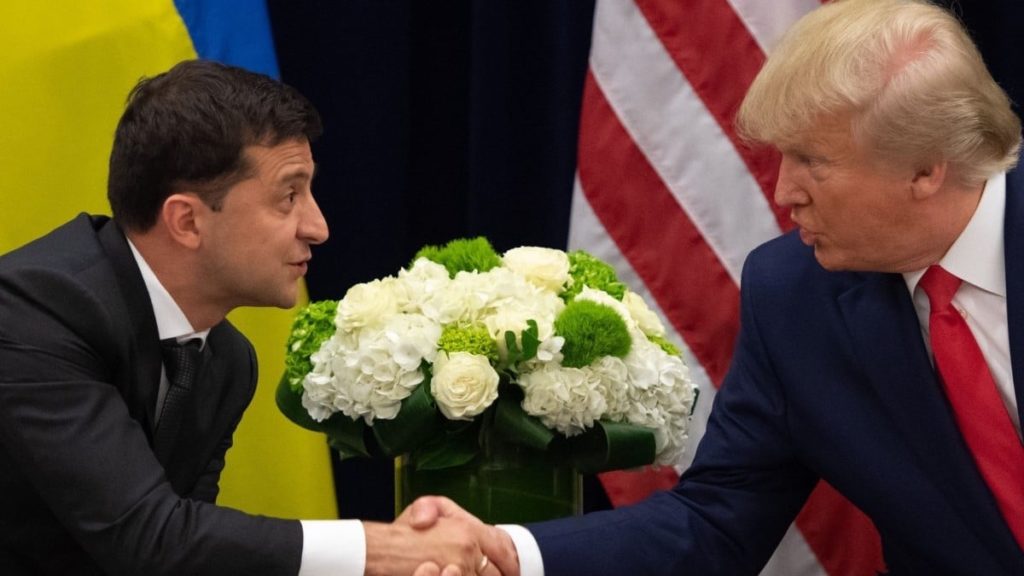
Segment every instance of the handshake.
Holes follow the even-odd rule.
[[[392,524],[364,522],[366,538],[366,576],[412,574],[416,576],[467,576],[471,575],[506,576],[519,576],[518,556],[511,537],[504,530],[484,523],[447,498],[438,496],[426,496],[415,500]]]

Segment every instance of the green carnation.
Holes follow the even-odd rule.
[[[624,320],[610,307],[587,300],[574,300],[569,303],[556,319],[554,325],[556,334],[566,339],[561,351],[564,357],[562,363],[566,367],[583,367],[603,356],[625,357],[628,353],[631,345],[631,339]]]
[[[571,284],[561,295],[564,300],[568,302],[581,292],[584,286],[588,286],[594,289],[602,290],[618,300],[622,300],[626,291],[626,285],[619,281],[613,267],[597,258],[583,251],[574,251],[569,253]]]
[[[647,334],[648,340],[660,347],[663,351],[672,356],[681,356],[679,349],[671,342],[662,336]]]
[[[501,265],[501,259],[487,239],[483,237],[479,237],[471,239],[458,239],[450,241],[443,247],[431,245],[426,246],[419,250],[413,259],[426,258],[444,266],[452,279],[459,271],[476,272],[486,272]]]
[[[313,367],[309,357],[318,350],[323,342],[332,337],[335,331],[335,319],[338,302],[333,299],[311,303],[298,312],[293,322],[291,332],[286,343],[285,376],[293,392],[299,392],[302,388],[302,382],[305,376]]]
[[[484,326],[477,324],[460,326],[453,324],[444,327],[438,343],[438,348],[449,353],[464,352],[487,357],[493,364],[499,360],[499,352],[497,344]]]

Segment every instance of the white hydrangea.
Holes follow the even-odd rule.
[[[686,430],[694,399],[694,385],[690,379],[688,367],[679,357],[667,354],[658,346],[644,339],[634,340],[630,353],[623,359],[628,373],[628,392],[621,418],[630,423],[654,429],[657,455],[656,464],[674,464],[683,451],[686,438]]]
[[[488,297],[476,320],[482,323],[496,341],[503,359],[508,355],[504,335],[507,330],[513,332],[518,338],[521,332],[527,329],[529,320],[534,320],[538,326],[538,339],[544,341],[554,337],[554,320],[566,305],[555,292],[538,287],[506,268],[496,268],[486,273],[478,275],[479,291]]]
[[[607,405],[605,416],[613,420],[624,415],[628,407],[629,397],[628,368],[622,359],[605,355],[583,369],[592,373],[598,384],[598,388],[605,400]]]
[[[523,408],[526,413],[538,417],[544,425],[568,436],[574,436],[593,426],[594,422],[606,412],[607,403],[601,391],[600,380],[594,372],[583,369],[564,367],[551,363],[542,364],[535,370],[521,374],[518,382],[524,392]]]
[[[418,258],[409,269],[401,269],[398,274],[399,286],[399,304],[402,312],[415,313],[422,313],[424,302],[436,294],[444,292],[451,281],[447,270],[444,266],[425,258]]]
[[[398,314],[393,316],[380,329],[364,329],[353,334],[337,333],[323,344],[318,352],[311,356],[314,367],[304,380],[303,405],[315,420],[323,420],[335,412],[341,412],[353,419],[363,418],[369,425],[375,419],[393,419],[398,413],[402,400],[409,396],[424,379],[420,366],[423,361],[433,362],[437,354],[436,345],[441,333],[441,325],[424,316],[413,314]]]
[[[560,336],[553,336],[540,341],[536,356],[536,361],[543,363],[561,363],[563,356],[561,350],[566,340]]]
[[[695,389],[683,360],[666,353],[643,334],[664,336],[665,326],[639,295],[627,291],[622,302],[601,291],[586,286],[576,298],[610,306],[624,321],[632,339],[631,351],[625,358],[603,357],[582,368],[562,367],[564,337],[555,334],[554,321],[566,306],[557,293],[568,280],[568,258],[560,251],[520,248],[505,253],[504,265],[483,273],[461,272],[451,279],[443,265],[421,258],[397,275],[354,286],[339,303],[335,333],[311,358],[314,368],[304,378],[302,404],[315,420],[322,421],[338,412],[366,422],[397,417],[401,404],[425,379],[421,366],[424,362],[433,364],[432,394],[448,419],[472,419],[495,402],[500,376],[485,358],[464,353],[438,354],[437,344],[445,324],[483,324],[496,342],[503,361],[508,359],[504,333],[511,330],[518,338],[531,319],[537,323],[539,344],[535,358],[508,369],[524,392],[523,409],[548,427],[569,436],[580,434],[600,419],[634,424],[654,429],[658,464],[674,464],[682,452]]]

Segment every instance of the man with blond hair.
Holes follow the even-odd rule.
[[[731,368],[717,397],[694,462],[675,487],[630,507],[526,527],[534,538],[516,539],[523,574],[635,574],[754,575],[763,567],[819,479],[827,481],[867,514],[879,530],[889,575],[1024,575],[1024,446],[1021,442],[1024,370],[1024,197],[1024,173],[1015,170],[1020,144],[1020,122],[957,19],[939,7],[910,0],[836,0],[809,13],[788,32],[754,82],[739,112],[738,127],[750,142],[776,147],[783,154],[774,200],[787,208],[798,229],[751,252],[742,275],[741,327]]]

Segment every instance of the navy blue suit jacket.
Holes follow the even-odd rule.
[[[750,254],[742,278],[740,333],[729,373],[717,397],[694,463],[675,487],[632,507],[529,526],[541,549],[546,576],[569,574],[758,574],[819,478],[829,482],[871,518],[881,534],[887,568],[892,575],[1024,575],[1024,557],[968,452],[931,364],[908,290],[900,274],[827,272],[793,233],[767,243]],[[1024,411],[1024,197],[1024,168],[1008,175],[1005,223],[1005,247],[1010,348],[1018,409]]]

